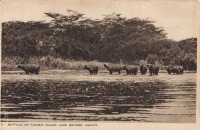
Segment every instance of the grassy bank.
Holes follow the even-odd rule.
[[[50,70],[54,69],[69,70],[80,70],[84,69],[84,66],[87,65],[95,65],[99,67],[99,69],[105,69],[104,64],[103,62],[93,61],[87,61],[79,60],[81,61],[69,60],[65,60],[60,58],[50,57],[52,56],[49,56],[45,57],[39,57],[41,58],[34,57],[29,59],[25,61],[26,64],[36,64],[41,66],[41,70]],[[2,71],[13,71],[20,70],[17,67],[17,65],[24,62],[19,58],[17,57],[14,57],[10,58],[4,58],[2,59],[1,68]],[[123,64],[119,64],[117,65],[121,65]],[[110,62],[109,64],[111,64]]]
[[[42,71],[47,70],[83,70],[85,65],[93,65],[98,66],[100,70],[108,70],[104,67],[104,63],[106,62],[92,61],[88,61],[78,60],[80,61],[72,60],[66,60],[59,58],[52,57],[50,56],[45,56],[47,57],[43,57],[37,58],[39,57],[33,57],[25,61],[21,59],[18,57],[7,58],[3,58],[1,64],[1,71],[16,71],[21,70],[17,68],[17,65],[21,63],[25,62],[25,64],[33,64],[40,65]],[[160,66],[160,71],[158,72],[166,72],[165,68],[164,66]],[[124,64],[115,64],[109,63],[107,64],[121,66]],[[196,72],[194,71],[183,71],[186,72]],[[140,63],[136,64],[139,65],[139,64]]]

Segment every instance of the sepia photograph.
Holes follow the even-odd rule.
[[[0,2],[1,13],[0,17],[1,23],[1,92],[0,121],[2,126],[4,123],[25,122],[29,123],[34,122],[46,122],[51,123],[58,122],[65,123],[74,122],[78,123],[85,122],[92,122],[95,127],[99,123],[181,123],[181,124],[198,122],[197,103],[197,32],[198,24],[197,9],[199,2],[192,0],[177,0],[173,1],[161,0],[141,0],[112,0],[104,1],[96,0],[92,1],[88,0],[71,0],[67,1],[61,0],[20,0],[16,1],[8,0],[4,0]]]

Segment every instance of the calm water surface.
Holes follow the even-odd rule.
[[[195,80],[180,80],[177,76],[171,77],[174,75],[161,74],[161,78],[157,77],[152,80],[145,80],[145,82],[127,81],[122,80],[125,76],[112,75],[119,80],[111,81],[94,81],[87,80],[79,81],[73,81],[54,79],[31,79],[14,80],[11,78],[2,80],[1,93],[1,121],[67,121],[121,121],[144,122],[195,122],[196,114],[196,84]],[[188,76],[194,76],[196,74],[188,74]],[[138,75],[138,81],[142,76]],[[153,77],[147,76],[145,77],[149,79]],[[86,75],[90,78],[92,76]]]

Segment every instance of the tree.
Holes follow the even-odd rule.
[[[188,63],[188,69],[196,65],[197,43],[197,38],[190,38],[179,41],[177,41],[166,39],[166,34],[162,27],[157,27],[154,25],[154,21],[147,19],[131,18],[129,19],[121,16],[121,14],[113,13],[105,16],[101,19],[93,19],[85,17],[83,13],[71,10],[67,10],[68,15],[64,15],[56,13],[44,13],[53,19],[48,23],[41,21],[33,22],[35,21],[23,22],[15,21],[2,23],[2,57],[10,57],[15,56],[27,59],[31,57],[41,57],[45,56],[58,57],[65,59],[86,60],[96,60],[106,62],[133,64],[137,63],[141,60],[148,60],[149,63],[159,62],[164,65],[168,65],[172,64],[177,65],[182,65],[186,66]],[[192,53],[194,57],[192,61],[188,60]]]
[[[147,61],[149,64],[155,64],[157,60],[158,61],[159,60],[158,56],[154,54],[148,54]]]
[[[197,60],[195,56],[191,53],[186,53],[183,59],[182,63],[184,67],[184,69],[189,70],[196,70],[197,66],[196,67],[197,61],[196,63]]]

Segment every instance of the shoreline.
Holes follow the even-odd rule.
[[[53,73],[51,74],[57,73],[57,74],[65,72],[69,72],[73,73],[77,72],[76,73],[78,72],[83,73],[89,73],[88,70],[71,70],[67,69],[69,70],[59,69],[51,69],[53,70],[48,70],[40,71],[40,74],[46,74]],[[1,71],[1,74],[22,74],[24,73],[25,75],[25,72],[21,70],[17,71]],[[108,70],[99,70],[99,73],[107,73],[109,74]],[[197,71],[184,71],[184,73],[197,73]],[[167,73],[167,71],[165,70],[160,70],[159,73]],[[123,70],[121,74],[126,74],[125,70]],[[141,73],[140,72],[139,70],[137,75]],[[149,72],[148,70],[146,74],[149,74]],[[29,75],[31,75],[30,73]]]
[[[93,82],[163,82],[176,84],[179,83],[192,82],[196,82],[196,73],[186,73],[182,75],[173,75],[175,74],[170,75],[167,73],[160,73],[156,76],[150,76],[148,72],[146,75],[142,75],[139,73],[136,75],[128,75],[125,73],[120,73],[122,74],[115,73],[111,75],[107,72],[101,72],[96,75],[91,75],[86,71],[59,71],[59,73],[56,71],[46,72],[42,72],[38,75],[31,74],[27,75],[23,72],[21,70],[21,73],[18,72],[6,74],[2,74],[1,77],[1,81],[3,82],[12,81],[10,82],[21,81],[25,82],[27,81],[46,82],[50,80],[52,82],[66,82],[64,81],[71,82],[86,82],[84,81]]]

